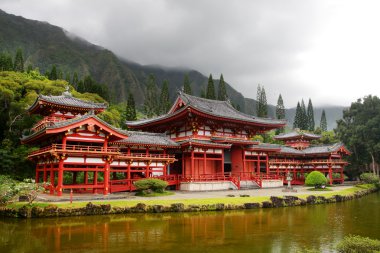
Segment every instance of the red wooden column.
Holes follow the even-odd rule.
[[[246,168],[246,157],[244,148],[242,148],[242,154],[243,168],[243,173],[244,171],[243,176],[245,176]]]
[[[62,196],[63,178],[63,168],[64,156],[61,156],[59,159],[58,174],[57,191],[57,196]]]
[[[194,149],[192,149],[191,152],[191,177],[194,177]]]
[[[164,176],[168,175],[167,174],[167,170],[168,162],[164,162],[163,173]],[[163,155],[166,156],[166,149],[163,149]]]
[[[203,157],[203,174],[206,174],[206,163],[207,165],[206,156],[206,150],[208,149],[202,149],[204,150]]]
[[[332,185],[333,184],[332,173],[332,168],[330,164],[329,166],[329,171],[328,169],[329,177],[329,184]]]
[[[36,166],[35,182],[35,183],[39,183],[39,165]]]
[[[150,162],[147,162],[146,165],[146,176],[145,174],[146,178],[151,177],[149,176],[150,166]],[[148,158],[149,154],[149,148],[146,148],[146,155]]]
[[[59,157],[58,175],[57,190],[57,194],[58,196],[62,196],[63,186],[63,165],[65,158],[65,156],[63,155]],[[62,148],[64,151],[66,147],[67,137],[65,134],[62,138]]]
[[[182,151],[182,177],[185,177],[185,153],[186,152]]]
[[[258,152],[257,155],[258,153],[257,158],[257,172],[256,172],[259,176],[260,174],[260,166],[261,168],[260,163],[260,155]]]
[[[54,190],[55,186],[54,187],[55,181],[55,175],[53,163],[51,160],[50,169],[50,194],[52,195],[54,194]]]
[[[104,171],[104,183],[103,194],[106,195],[107,195],[109,191],[109,187],[110,171],[110,158],[108,157],[107,156],[105,160]]]
[[[341,164],[340,169],[340,178],[342,184],[344,181],[343,167]]]
[[[98,172],[96,171],[94,171],[93,181],[93,185],[96,186],[97,186],[98,176]],[[85,172],[85,182],[87,185],[88,181],[88,174],[89,173]],[[93,188],[93,193],[97,193],[97,188]],[[97,171],[97,168],[96,169]]]
[[[269,175],[269,156],[267,152],[266,161],[266,174]]]
[[[47,182],[47,167],[46,160],[44,164],[43,177],[43,181],[44,183]]]

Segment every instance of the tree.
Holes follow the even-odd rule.
[[[56,80],[58,79],[58,75],[56,65],[53,65],[49,75],[49,79],[52,80]]]
[[[301,113],[300,124],[299,128],[303,130],[308,130],[308,121],[306,109],[305,104],[303,99],[302,98],[301,105]]]
[[[283,101],[281,94],[280,94],[277,102],[276,109],[276,118],[279,119],[285,119],[285,109]]]
[[[155,76],[152,74],[150,74],[147,79],[146,91],[145,93],[144,108],[144,112],[148,118],[159,114],[158,97],[158,89],[156,83]]]
[[[320,127],[322,131],[327,131],[327,122],[325,110],[323,110],[322,113],[320,123]]]
[[[77,90],[79,81],[78,75],[77,71],[76,73],[75,71],[73,75],[72,82],[73,85]]]
[[[159,114],[164,114],[168,112],[170,108],[171,104],[170,103],[169,94],[169,90],[168,86],[169,84],[167,80],[164,80],[163,83],[160,96],[160,102],[159,107],[160,105],[160,110]]]
[[[215,89],[213,79],[211,73],[209,76],[208,83],[207,87],[206,98],[209,99],[215,100],[216,98],[215,93]]]
[[[133,94],[130,92],[128,96],[126,111],[126,120],[129,121],[133,121],[137,119],[137,116],[135,106],[135,102]]]
[[[302,113],[302,111],[301,106],[299,102],[297,102],[296,112],[295,114],[293,126],[294,129],[299,128],[301,127]]]
[[[184,77],[184,93],[191,95],[192,95],[191,83],[189,78],[189,74],[187,72]]]
[[[14,63],[14,71],[19,72],[24,72],[24,63],[22,50],[20,48],[18,49],[17,49],[15,58]]]
[[[223,74],[221,74],[219,83],[218,92],[218,100],[222,101],[226,101],[228,98],[228,97],[225,84]]]
[[[311,99],[309,97],[309,100],[307,110],[308,127],[309,132],[310,131],[314,131],[315,127],[314,115],[314,111]]]
[[[0,71],[12,71],[14,67],[12,57],[10,54],[6,53],[0,53]]]
[[[265,88],[259,84],[257,90],[257,95],[256,108],[256,112],[258,117],[267,117],[268,115],[268,111],[266,95]]]
[[[359,99],[351,104],[350,108],[343,111],[343,118],[337,122],[336,133],[338,137],[347,147],[353,154],[348,157],[349,165],[348,170],[352,177],[358,176],[362,172],[370,170],[375,174],[379,175],[379,170],[377,165],[380,161],[380,99],[376,96],[369,96]]]

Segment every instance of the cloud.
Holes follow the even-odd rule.
[[[238,1],[216,0],[198,1],[182,0],[115,0],[106,2],[101,0],[53,0],[49,1],[27,0],[0,1],[0,7],[6,11],[29,18],[47,21],[55,25],[61,26],[70,32],[111,50],[121,57],[144,64],[157,64],[174,67],[186,67],[198,70],[206,75],[219,76],[221,72],[227,81],[246,96],[252,98],[256,97],[256,88],[259,83],[265,86],[270,102],[275,104],[279,93],[283,95],[286,106],[290,107],[295,106],[298,100],[312,98],[315,105],[324,103],[347,104],[354,99],[357,92],[353,90],[345,98],[337,97],[338,93],[327,95],[321,91],[333,86],[331,80],[342,89],[341,81],[351,79],[348,72],[344,78],[335,75],[331,69],[341,64],[342,54],[337,54],[335,59],[328,59],[326,53],[339,52],[337,43],[330,43],[329,39],[334,38],[337,42],[342,43],[350,28],[344,22],[357,7],[357,1],[351,1],[347,6],[338,1],[322,1],[242,0]],[[338,72],[341,76],[347,69],[357,69],[357,64],[351,66],[340,68]],[[360,22],[349,22],[353,27]],[[360,16],[365,16],[368,10],[364,10]],[[366,22],[376,24],[377,19]],[[371,38],[371,32],[363,34]],[[339,32],[345,33],[340,38]],[[351,52],[355,50],[352,44]]]

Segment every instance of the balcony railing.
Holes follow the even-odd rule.
[[[53,144],[53,145],[39,149],[30,153],[28,157],[31,157],[43,154],[60,152],[58,153],[85,154],[100,154],[98,155],[108,154],[115,155],[116,159],[124,160],[135,159],[137,160],[142,159],[150,159],[154,160],[155,159],[159,160],[174,159],[175,156],[170,154],[157,154],[135,153],[128,154],[126,153],[122,153],[118,147],[107,147],[107,148],[100,146],[71,145]]]
[[[65,118],[58,117],[54,117],[48,116],[49,117],[45,117],[34,125],[32,128],[32,131],[37,131],[41,129],[46,126],[50,126],[55,124],[54,123],[63,121]]]

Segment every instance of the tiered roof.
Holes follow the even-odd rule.
[[[301,139],[306,140],[312,140],[321,138],[321,136],[319,135],[314,134],[305,132],[297,131],[298,130],[289,133],[285,133],[278,135],[274,136],[274,139],[281,140],[297,140]]]
[[[165,115],[154,118],[146,119],[138,121],[127,121],[126,123],[128,127],[137,128],[142,128],[146,126],[162,124],[167,122],[176,120],[180,116],[187,115],[189,112],[197,115],[202,115],[209,118],[229,122],[260,126],[270,128],[276,128],[285,126],[286,121],[266,118],[261,118],[246,114],[243,113],[237,110],[227,101],[212,100],[193,96],[180,92],[178,97],[171,110]]]
[[[58,96],[44,95],[40,94],[37,98],[33,105],[28,108],[28,112],[35,114],[48,115],[51,113],[51,109],[58,111],[63,110],[69,112],[79,112],[83,113],[88,112],[92,110],[96,114],[101,112],[107,108],[107,105],[104,103],[97,103],[86,101],[73,97],[71,93],[67,89],[62,95]]]

